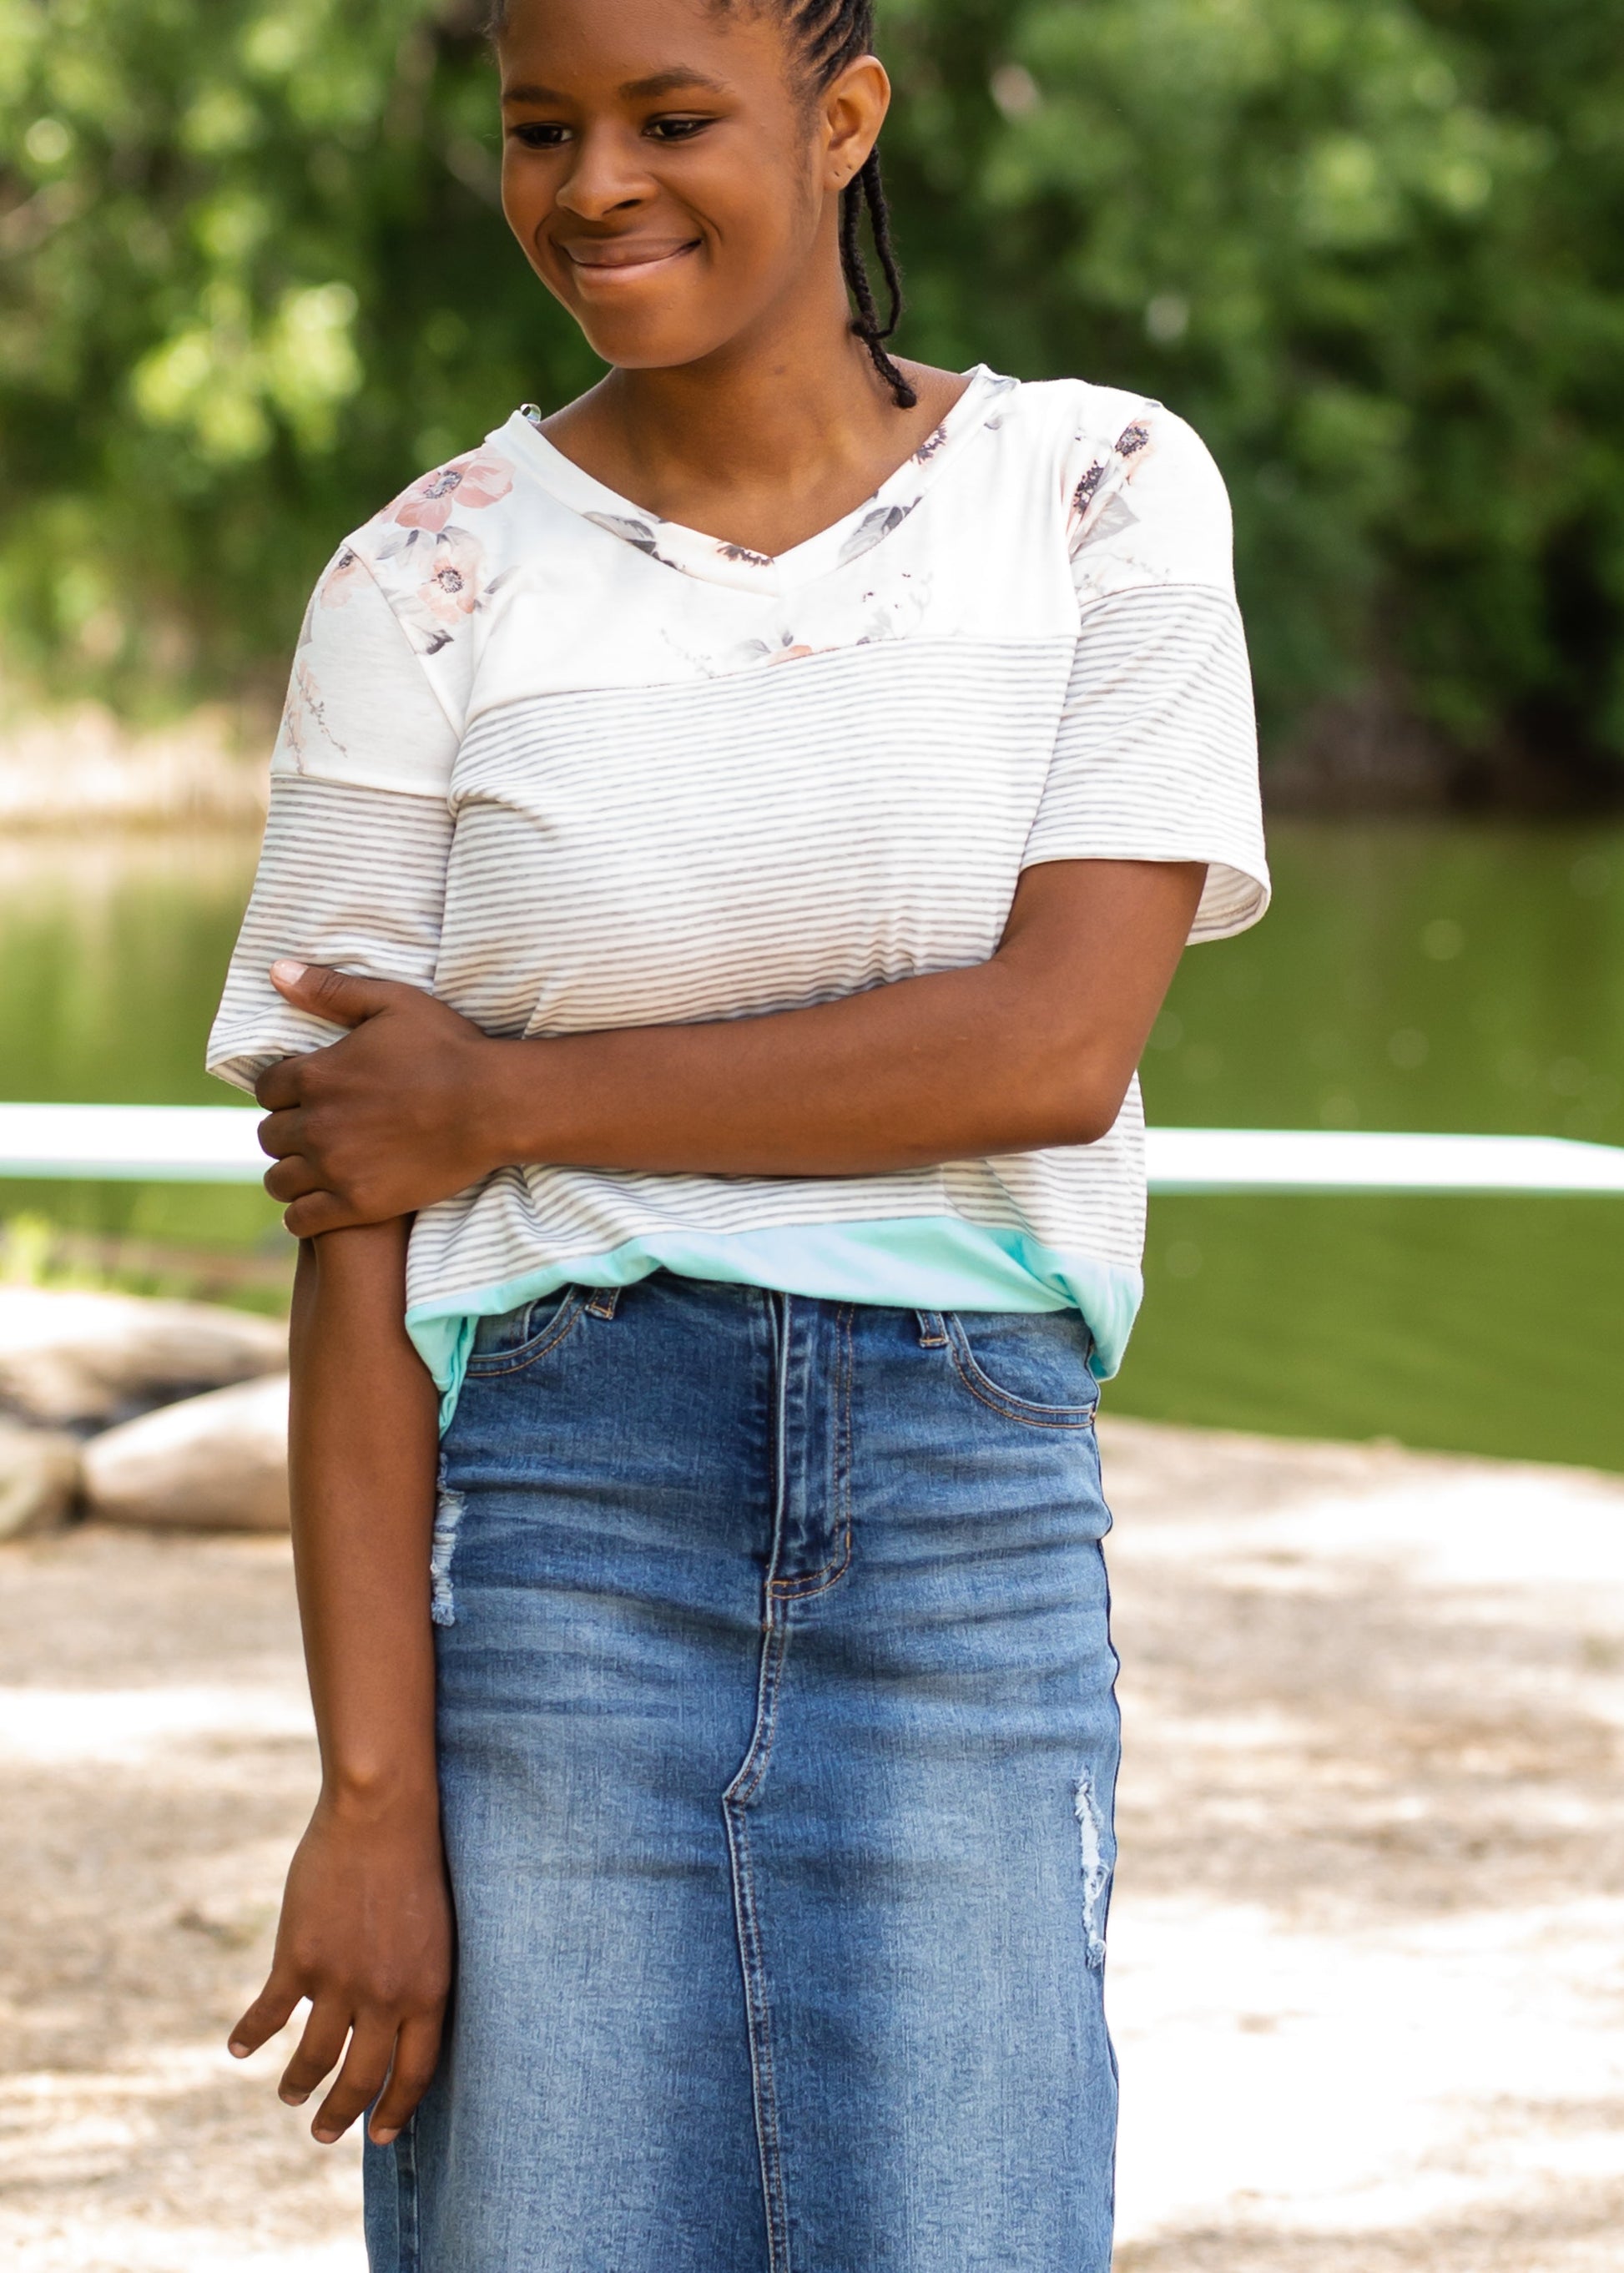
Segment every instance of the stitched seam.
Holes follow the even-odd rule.
[[[395,2144],[397,2180],[397,2217],[401,2260],[399,2273],[418,2273],[421,2265],[419,2200],[416,2146],[417,2111]]]
[[[786,1631],[778,1621],[770,1619],[764,1639],[758,1688],[756,1723],[741,1767],[723,1795],[726,1805],[748,1806],[758,1793],[771,1759],[779,1680],[788,1638]]]
[[[496,1377],[522,1369],[552,1350],[573,1329],[586,1306],[583,1298],[576,1296],[568,1301],[537,1342],[524,1345],[518,1350],[480,1360],[470,1359],[466,1372],[470,1378]]]
[[[793,1600],[823,1590],[836,1581],[849,1566],[851,1558],[849,1531],[845,1541],[842,1559],[823,1566],[816,1572],[799,1574],[797,1578],[772,1582],[771,1590],[774,1599],[779,1601]]]
[[[771,1748],[779,1672],[788,1634],[773,1616],[773,1605],[782,1584],[776,1576],[782,1555],[788,1492],[786,1431],[790,1298],[786,1295],[775,1298],[779,1304],[773,1413],[774,1482],[772,1527],[763,1596],[763,1641],[758,1672],[756,1714],[749,1742],[740,1767],[724,1794],[724,1804],[748,1804],[759,1789]]]
[[[854,1369],[854,1306],[847,1305],[841,1309],[843,1377],[841,1385],[840,1425],[837,1487],[844,1523],[844,1563],[849,1564],[852,1550],[853,1519],[853,1404]]]
[[[771,1582],[771,1591],[780,1600],[801,1599],[833,1586],[851,1564],[853,1541],[852,1496],[852,1404],[854,1357],[853,1333],[854,1309],[844,1305],[837,1314],[840,1339],[837,1355],[835,1498],[843,1522],[839,1557],[814,1572],[799,1574],[795,1579]]]
[[[1080,1429],[1093,1426],[1097,1408],[1095,1405],[1075,1407],[1044,1407],[1019,1399],[1000,1388],[977,1366],[959,1324],[949,1344],[955,1368],[965,1384],[985,1406],[1026,1425],[1064,1429]]]
[[[783,1549],[787,1502],[787,1384],[791,1319],[791,1297],[768,1296],[778,1325],[773,1418],[774,1488],[771,1536],[763,1597],[763,1633],[758,1671],[756,1710],[748,1748],[722,1800],[744,1992],[769,2273],[790,2273],[789,2239],[766,1973],[750,1858],[746,1807],[759,1790],[771,1759],[780,1676],[788,1644],[788,1626],[775,1615],[775,1577]]]
[[[1024,1407],[1009,1399],[989,1381],[987,1388],[994,1393],[986,1393],[960,1361],[956,1348],[953,1352],[954,1365],[967,1390],[989,1408],[1023,1425],[1077,1432],[1092,1427],[1095,1410],[1091,1407],[1076,1408],[1075,1414],[1059,1417],[1064,1409],[1049,1409],[1034,1407]]]
[[[724,1815],[729,1846],[752,2071],[752,2089],[768,2248],[769,2273],[790,2273],[787,2211],[778,2117],[778,2098],[771,2044],[771,2011],[745,1812],[730,1800],[724,1804]]]

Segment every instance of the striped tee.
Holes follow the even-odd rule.
[[[788,552],[771,558],[660,520],[606,489],[549,444],[527,406],[470,454],[425,476],[339,549],[306,611],[274,757],[264,851],[209,1048],[211,1070],[245,1089],[272,1061],[335,1039],[336,1030],[283,1003],[266,974],[282,954],[426,987],[492,1034],[530,1036],[765,1014],[990,957],[1025,866],[1060,859],[1169,859],[1208,866],[1192,939],[1225,937],[1257,919],[1267,900],[1252,711],[1222,481],[1192,430],[1154,402],[1072,380],[1022,385],[979,368],[940,428],[860,508]],[[571,1284],[624,1285],[658,1268],[824,1297],[940,1309],[1081,1310],[1102,1377],[1117,1366],[1141,1294],[1144,1129],[1137,1083],[1099,1143],[865,1176],[763,1178],[508,1167],[417,1217],[410,1246],[407,1325],[452,1407],[477,1320]]]

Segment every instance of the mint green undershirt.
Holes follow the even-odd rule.
[[[569,1285],[605,1287],[628,1286],[662,1268],[696,1279],[748,1285],[827,1300],[926,1309],[1041,1313],[1071,1308],[1079,1310],[1094,1339],[1091,1370],[1102,1381],[1117,1371],[1143,1293],[1139,1272],[1051,1248],[1020,1231],[974,1225],[956,1218],[932,1216],[838,1224],[791,1226],[730,1234],[659,1232],[627,1242],[605,1253],[544,1265],[497,1284],[414,1305],[406,1315],[408,1333],[441,1390],[441,1429],[455,1413],[479,1318],[503,1314]]]

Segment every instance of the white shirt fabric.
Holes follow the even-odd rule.
[[[606,489],[548,444],[527,408],[469,454],[422,477],[340,549],[312,597],[296,656],[259,870],[209,1048],[212,1070],[244,1088],[274,1060],[335,1039],[335,1029],[288,1007],[268,984],[267,964],[282,954],[426,987],[492,1034],[530,1036],[766,1014],[991,957],[1025,867],[1061,859],[1204,861],[1208,872],[1192,939],[1223,938],[1256,920],[1267,899],[1250,681],[1233,590],[1228,499],[1211,458],[1188,425],[1154,402],[1074,380],[1022,385],[979,368],[943,425],[861,507],[776,559],[658,520]],[[1139,1297],[1145,1191],[1138,1083],[1100,1143],[868,1176],[755,1178],[510,1167],[418,1216],[410,1242],[408,1325],[451,1403],[476,1320],[568,1284],[620,1285],[659,1267],[828,1297],[941,1309],[1081,1309],[1100,1375],[1116,1369]]]

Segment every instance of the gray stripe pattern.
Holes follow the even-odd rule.
[[[282,953],[428,987],[492,1033],[542,1034],[763,1014],[991,956],[1023,866],[1058,859],[1172,859],[1212,864],[1195,936],[1218,937],[1253,919],[1264,894],[1250,685],[1233,599],[1217,589],[1166,585],[1129,590],[1087,607],[1078,639],[876,641],[718,679],[531,697],[478,715],[461,741],[447,799],[279,772],[258,878],[210,1049],[213,1069],[245,1088],[272,1059],[331,1040],[335,1030],[287,1009],[263,974]],[[1052,1248],[1134,1271],[1143,1233],[1142,1118],[1136,1084],[1116,1127],[1101,1144],[868,1177],[755,1179],[512,1167],[418,1217],[411,1247],[410,1301],[434,1303],[662,1233],[705,1234],[937,1215],[1031,1234]]]
[[[257,875],[208,1046],[209,1070],[250,1092],[259,1073],[282,1058],[325,1046],[343,1030],[287,1005],[268,980],[268,964],[284,956],[432,990],[452,821],[445,801],[278,771],[272,775],[269,809]]]
[[[1135,589],[1097,604],[1085,612],[1041,812],[1026,846],[1026,863],[1075,858],[1207,861],[1210,872],[1192,934],[1192,941],[1223,937],[1245,927],[1261,912],[1266,871],[1256,786],[1256,730],[1250,672],[1238,611],[1228,591],[1161,586]]]

